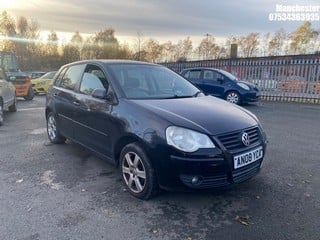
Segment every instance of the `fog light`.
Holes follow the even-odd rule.
[[[202,177],[198,176],[194,176],[191,181],[191,182],[193,185],[197,185],[201,183],[202,181]]]

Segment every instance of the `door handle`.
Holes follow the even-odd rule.
[[[80,104],[79,101],[74,101],[73,104],[77,106],[81,105]]]

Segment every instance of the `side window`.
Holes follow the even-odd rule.
[[[203,78],[205,82],[217,82],[217,80],[218,76],[216,72],[211,70],[204,70],[203,74]]]
[[[93,91],[94,90],[98,88],[106,89],[106,91],[108,91],[109,85],[107,80],[103,72],[99,67],[92,65],[88,65],[83,75],[82,80],[80,86],[80,92],[89,95],[91,95]]]
[[[67,69],[68,68],[65,68],[61,71],[60,72],[55,81],[54,84],[55,85],[60,87],[61,81]]]
[[[66,72],[62,78],[60,83],[60,87],[62,87],[66,89],[73,90],[75,89],[76,84],[81,77],[84,69],[85,65],[76,65],[69,67],[69,68]]]
[[[200,79],[201,71],[202,70],[192,70],[188,71],[185,75],[186,78],[195,79]]]
[[[225,76],[220,73],[217,73],[217,81],[224,82],[226,80]]]

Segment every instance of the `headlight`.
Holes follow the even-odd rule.
[[[238,86],[246,90],[250,90],[250,87],[244,83],[243,83],[239,82],[241,83],[237,83]]]
[[[194,152],[201,148],[215,148],[215,146],[212,142],[207,135],[202,134],[192,130],[189,130],[184,128],[173,126],[171,126],[166,129],[166,136],[167,144],[173,146],[178,149],[185,152]]]

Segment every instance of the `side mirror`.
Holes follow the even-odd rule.
[[[114,93],[112,92],[107,93],[107,91],[106,90],[101,88],[96,88],[98,89],[94,89],[91,95],[92,95],[92,97],[99,99],[104,99],[108,101],[109,102],[113,102],[115,97],[114,98]]]
[[[107,94],[106,90],[101,88],[96,88],[98,89],[94,89],[91,95],[92,95],[92,97],[100,99],[106,99]]]

